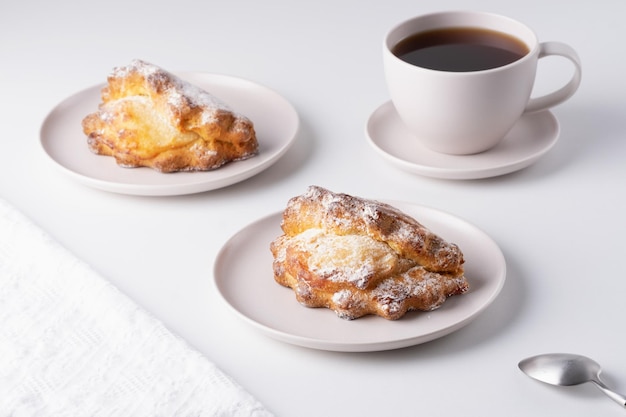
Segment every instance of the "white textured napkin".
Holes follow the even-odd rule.
[[[0,416],[150,416],[248,416],[272,416],[260,403],[212,363],[166,329],[163,324],[151,316],[56,242],[8,203],[0,199]]]

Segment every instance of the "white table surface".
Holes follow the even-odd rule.
[[[592,356],[604,366],[607,383],[626,393],[626,338],[624,331],[626,281],[623,270],[626,200],[626,96],[623,79],[626,69],[624,51],[626,3],[620,0],[586,2],[531,0],[520,2],[487,0],[387,1],[181,1],[176,2],[111,0],[104,2],[66,0],[55,2],[3,2],[0,6],[0,117],[3,133],[0,155],[0,194],[74,253],[219,366],[278,416],[362,415],[435,416],[624,415],[622,410],[590,385],[557,389],[528,379],[516,366],[520,358],[544,352],[567,351]],[[288,198],[303,192],[310,183],[363,197],[402,200],[446,210],[477,225],[498,242],[508,262],[507,282],[499,297],[478,319],[454,334],[419,346],[377,353],[335,353],[294,346],[267,338],[238,319],[217,296],[211,283],[214,258],[224,242],[234,233],[261,216],[283,209]],[[555,148],[533,166],[513,174],[485,180],[457,181],[431,179],[402,172],[378,157],[365,140],[364,126],[370,113],[388,98],[382,72],[381,45],[385,31],[400,20],[429,11],[468,8],[502,13],[526,22],[542,40],[566,41],[578,51],[583,63],[583,83],[574,98],[553,110],[561,125],[561,137]],[[104,80],[111,68],[128,62],[139,57],[172,70],[204,71],[243,77],[276,90],[292,103],[301,117],[301,129],[292,148],[274,166],[247,181],[214,191],[180,197],[139,197],[103,192],[80,184],[54,168],[39,147],[39,128],[48,111],[69,95]],[[567,74],[567,65],[551,59],[540,67],[538,90],[559,84]]]

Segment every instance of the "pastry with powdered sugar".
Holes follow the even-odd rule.
[[[82,124],[89,148],[94,153],[114,157],[118,165],[125,167],[149,167],[161,172],[190,171],[204,171],[216,169],[229,162],[250,158],[258,153],[258,145],[253,123],[246,117],[235,112],[214,95],[154,65],[141,60],[134,60],[128,65],[114,68],[108,78],[108,82],[101,92],[101,102],[96,112],[89,114],[83,119]]]
[[[456,244],[447,242],[411,217],[388,204],[333,192],[318,186],[310,186],[304,194],[291,198],[283,212],[281,226],[283,233],[270,244],[273,260],[274,279],[280,284],[293,289],[297,300],[307,307],[325,307],[331,309],[341,318],[352,319],[372,314],[392,320],[399,319],[411,310],[429,311],[440,307],[448,297],[466,292],[470,288],[463,269],[464,260],[462,252]]]

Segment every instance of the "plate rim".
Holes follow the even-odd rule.
[[[498,244],[485,232],[472,223],[460,217],[445,211],[430,206],[395,200],[383,199],[377,200],[398,206],[402,210],[409,206],[414,209],[424,210],[460,223],[465,227],[472,229],[472,233],[477,233],[491,245],[494,251],[491,255],[497,259],[493,264],[498,272],[498,276],[493,278],[492,289],[488,296],[481,303],[479,307],[474,307],[470,314],[466,314],[462,319],[450,323],[446,326],[426,334],[421,334],[388,340],[355,342],[349,343],[325,340],[308,336],[295,335],[267,325],[239,310],[224,293],[221,282],[220,274],[221,262],[227,251],[232,250],[232,242],[244,235],[246,231],[260,225],[280,218],[282,211],[276,211],[265,215],[249,223],[232,234],[224,243],[215,257],[212,270],[212,285],[216,290],[222,303],[240,319],[257,331],[271,338],[290,344],[303,347],[329,351],[346,352],[368,352],[398,349],[422,344],[443,337],[464,327],[475,319],[492,304],[501,292],[506,280],[507,268],[505,257]],[[294,297],[293,302],[298,305]],[[271,283],[276,284],[272,279]]]
[[[230,89],[228,83],[239,85],[243,88],[252,88],[273,96],[273,99],[280,101],[281,111],[293,126],[280,140],[276,140],[277,147],[264,159],[257,159],[258,155],[245,161],[233,161],[233,164],[249,162],[248,166],[218,180],[202,178],[215,173],[221,173],[217,170],[190,173],[188,172],[174,173],[170,175],[184,174],[188,177],[194,175],[195,179],[179,183],[161,184],[145,184],[117,182],[92,176],[77,172],[64,164],[51,154],[51,144],[54,140],[46,136],[46,131],[52,122],[57,122],[54,118],[63,117],[64,107],[76,105],[75,101],[93,98],[90,94],[97,94],[107,83],[99,83],[81,89],[71,94],[60,101],[46,114],[39,128],[39,148],[58,170],[82,184],[97,189],[122,194],[146,196],[169,196],[186,195],[210,191],[226,187],[245,180],[258,174],[271,166],[281,158],[292,146],[301,128],[301,121],[298,113],[293,104],[277,91],[262,84],[249,79],[226,74],[201,71],[171,71],[182,78],[198,77],[207,79],[207,83],[219,84]],[[117,169],[128,169],[111,165]],[[85,115],[90,111],[86,110]]]
[[[546,145],[536,152],[526,155],[522,158],[516,159],[509,162],[504,162],[497,164],[487,165],[481,168],[472,168],[438,167],[420,164],[403,159],[384,150],[379,144],[379,140],[373,138],[371,132],[371,127],[375,116],[384,110],[393,109],[393,104],[391,100],[387,100],[375,108],[370,114],[365,125],[365,135],[367,140],[370,145],[381,157],[400,169],[410,173],[434,178],[456,180],[471,180],[491,178],[508,174],[525,168],[531,165],[551,150],[559,140],[561,131],[560,124],[553,112],[548,109],[536,112],[536,114],[547,115],[554,126],[554,133],[550,138]]]

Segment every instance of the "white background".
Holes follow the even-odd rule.
[[[69,0],[8,2],[0,4],[0,194],[63,244],[223,369],[278,416],[361,415],[436,416],[624,415],[622,410],[590,385],[558,389],[530,380],[516,368],[521,358],[543,352],[566,351],[592,356],[603,365],[607,382],[626,393],[626,370],[624,325],[626,284],[623,268],[626,228],[625,60],[624,51],[626,3],[621,0],[576,1],[399,1],[196,1],[110,0],[106,2]],[[310,183],[364,197],[407,201],[446,210],[477,225],[496,240],[507,258],[508,279],[499,298],[477,320],[456,333],[430,343],[395,351],[356,354],[334,353],[302,348],[269,339],[243,324],[221,301],[211,285],[213,261],[221,245],[234,233],[259,217],[283,209],[288,198],[303,192]],[[579,52],[583,65],[583,82],[575,97],[553,110],[561,125],[561,138],[554,149],[530,168],[503,177],[472,181],[434,180],[402,172],[382,160],[367,144],[363,130],[369,114],[388,98],[382,71],[381,42],[387,29],[410,16],[443,9],[472,9],[502,13],[528,24],[541,40],[565,41]],[[79,90],[103,82],[112,67],[125,64],[139,57],[171,70],[207,71],[245,78],[277,90],[295,106],[301,118],[301,129],[293,147],[278,163],[254,178],[220,190],[180,197],[137,197],[98,191],[79,184],[55,169],[39,147],[39,130],[44,117],[57,103]],[[569,75],[569,67],[553,58],[540,63],[538,92],[561,84]]]

